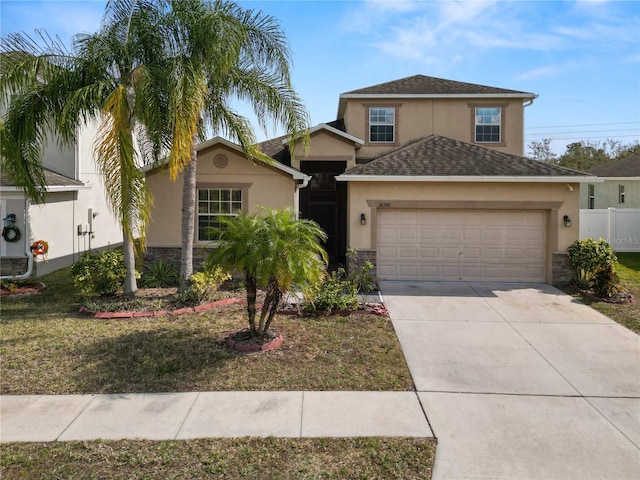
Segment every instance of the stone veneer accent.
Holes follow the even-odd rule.
[[[353,273],[357,271],[363,266],[366,261],[370,261],[374,265],[374,269],[372,270],[371,274],[375,279],[376,275],[376,250],[366,249],[362,249],[358,250],[352,250],[347,253],[347,270],[349,274]]]
[[[552,258],[552,284],[559,285],[568,284],[572,280],[575,275],[574,270],[571,264],[568,256],[566,252],[554,252]]]
[[[24,274],[27,270],[28,262],[28,257],[2,257],[0,264],[0,276],[15,276]]]
[[[144,265],[151,265],[161,259],[174,265],[179,272],[180,268],[181,247],[148,247],[144,257]],[[207,254],[206,248],[196,247],[193,250],[193,271],[196,272],[201,269],[205,262]]]

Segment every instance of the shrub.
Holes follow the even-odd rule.
[[[197,304],[213,300],[215,293],[223,283],[232,277],[219,266],[210,269],[210,270],[198,272],[192,275],[189,280],[189,289],[179,294],[180,299],[183,303],[190,304]]]
[[[591,278],[590,285],[594,293],[600,297],[609,298],[619,291],[618,285],[620,280],[618,276],[614,270],[613,266],[609,264],[597,270],[596,271]]]
[[[174,265],[161,259],[147,267],[145,272],[142,277],[142,286],[149,288],[158,288],[177,287],[179,283],[179,275],[178,271]]]
[[[576,270],[576,284],[582,288],[588,287],[591,279],[596,271],[608,266],[612,266],[617,263],[617,259],[611,247],[605,240],[601,239],[597,241],[592,238],[582,240],[578,240],[568,247],[567,252],[572,265]]]
[[[111,250],[102,252],[98,254],[87,253],[77,262],[72,265],[71,269],[71,273],[73,277],[74,286],[80,290],[83,294],[90,295],[112,295],[122,290],[127,271],[125,266],[122,252],[117,250]],[[135,278],[139,278],[138,271]]]
[[[357,295],[358,291],[358,287],[354,282],[347,279],[344,268],[340,268],[330,274],[324,282],[316,285],[305,291],[305,302],[303,307],[305,311],[326,311],[330,312],[334,310],[349,310],[357,307],[358,303]]]
[[[375,278],[371,274],[374,267],[370,261],[365,261],[364,265],[358,270],[352,274],[349,275],[348,280],[349,281],[354,284],[359,292],[373,292],[376,288]]]

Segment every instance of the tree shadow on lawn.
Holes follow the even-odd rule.
[[[150,331],[140,331],[126,334],[113,338],[105,338],[85,346],[77,352],[82,359],[82,366],[77,370],[76,377],[77,385],[82,391],[96,393],[172,392],[197,390],[212,377],[215,377],[217,371],[237,355],[223,346],[224,340],[218,333],[192,328],[161,328]]]

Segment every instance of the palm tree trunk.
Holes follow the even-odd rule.
[[[257,287],[256,278],[248,272],[246,274],[246,285],[247,307],[248,318],[250,330],[251,335],[254,336],[256,333],[255,318],[256,314],[256,309]]]
[[[189,287],[189,280],[193,272],[193,250],[195,223],[196,191],[197,162],[196,139],[194,136],[192,143],[191,152],[191,159],[189,163],[183,171],[184,179],[182,199],[182,236],[181,249],[180,280],[179,291],[186,291]]]
[[[282,297],[282,293],[278,287],[273,297],[271,306],[269,310],[267,320],[264,326],[264,334],[268,331],[272,321],[275,316],[277,312],[277,308],[279,304]]]
[[[137,289],[137,283],[135,273],[135,257],[134,242],[125,233],[123,236],[123,253],[126,270],[124,289],[125,296],[132,297],[136,295]]]

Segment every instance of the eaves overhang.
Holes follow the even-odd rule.
[[[86,190],[91,188],[91,185],[82,184],[84,185],[53,186],[49,186],[44,189],[47,193],[69,192],[73,192],[81,190]],[[24,193],[24,190],[22,188],[14,186],[0,186],[0,192],[13,193]]]
[[[344,114],[347,100],[355,99],[366,100],[378,100],[382,101],[389,100],[412,99],[460,99],[479,100],[522,99],[523,101],[532,102],[540,96],[538,94],[525,92],[509,92],[507,93],[477,93],[473,94],[457,93],[453,94],[437,93],[431,94],[427,93],[417,94],[370,94],[344,93],[340,95],[337,116],[337,118],[341,118]]]
[[[471,183],[475,182],[488,183],[492,182],[501,183],[602,183],[604,179],[593,176],[489,176],[416,176],[368,175],[353,175],[343,174],[335,177],[336,181],[353,182],[466,182]]]

